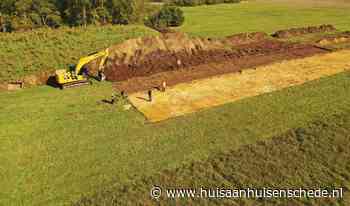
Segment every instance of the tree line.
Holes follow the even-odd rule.
[[[90,24],[100,25],[103,24],[127,24],[138,21],[143,14],[144,10],[145,0],[0,0],[0,32],[6,32],[28,30],[41,27],[49,27],[56,28],[62,25],[77,26],[86,26]]]

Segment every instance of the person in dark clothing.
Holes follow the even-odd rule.
[[[122,91],[121,92],[121,97],[123,98],[127,98],[128,97],[126,92],[124,90]]]
[[[83,67],[81,71],[81,74],[87,78],[89,78],[89,73],[88,68],[84,67]]]
[[[102,72],[104,71],[99,70],[98,73],[98,80],[101,81],[105,81],[106,79],[106,77],[104,73]]]
[[[112,93],[111,99],[111,103],[112,105],[116,102],[117,98],[117,95],[113,94]]]
[[[149,102],[152,102],[152,90],[148,90],[148,94]]]

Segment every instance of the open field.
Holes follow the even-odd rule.
[[[0,150],[2,186],[0,189],[1,205],[62,205],[78,199],[82,195],[88,195],[113,185],[127,184],[144,175],[148,176],[158,171],[168,168],[175,168],[184,163],[206,158],[210,154],[240,147],[281,133],[291,128],[302,126],[309,122],[334,113],[338,113],[349,107],[350,77],[349,73],[343,73],[334,76],[291,88],[257,97],[250,98],[220,107],[211,109],[182,118],[175,119],[157,124],[147,124],[142,116],[135,110],[123,111],[120,107],[102,103],[101,100],[109,98],[112,90],[110,84],[98,85],[61,91],[48,87],[35,88],[13,93],[0,93],[0,123],[1,127],[0,134],[1,139]]]
[[[256,206],[277,205],[309,206],[330,205],[350,205],[350,199],[350,110],[343,113],[320,119],[300,128],[296,128],[267,140],[259,141],[255,144],[243,146],[236,150],[230,150],[210,155],[208,159],[194,162],[172,170],[164,170],[154,175],[146,177],[132,185],[127,185],[83,199],[75,206],[130,205],[231,205],[252,205]],[[342,187],[343,193],[342,198],[336,197],[315,199],[311,198],[278,199],[238,198],[238,193],[225,193],[237,198],[199,198],[198,196],[202,194],[200,188],[210,189],[208,197],[213,197],[218,187],[222,189],[264,188],[295,189],[301,188],[305,189],[326,189],[333,195],[332,190],[338,190]],[[151,199],[149,194],[154,185],[162,188],[162,194],[159,200]],[[166,198],[166,189],[183,189],[182,194],[173,192],[171,198]],[[184,188],[193,190],[193,194],[186,192]],[[223,197],[222,192],[215,195]]]
[[[251,0],[254,1],[260,2],[275,3],[281,3],[285,4],[296,5],[299,7],[303,6],[308,7],[350,7],[350,1],[348,0]]]
[[[342,61],[336,67],[319,68],[318,62],[301,62],[297,64],[285,65],[286,69],[293,69],[304,74],[301,68],[314,69],[336,75],[324,77],[319,72],[304,84],[239,100],[198,112],[152,124],[135,108],[126,109],[122,106],[130,103],[123,99],[113,105],[108,103],[117,86],[107,82],[96,82],[92,85],[62,91],[48,86],[43,86],[12,92],[0,92],[0,205],[21,206],[91,205],[90,201],[96,201],[96,205],[109,205],[111,199],[116,197],[123,201],[130,197],[128,204],[133,205],[133,201],[149,204],[149,184],[158,182],[163,186],[167,186],[172,178],[176,184],[204,183],[210,185],[223,181],[226,186],[255,185],[306,187],[317,185],[332,187],[343,186],[349,189],[349,155],[350,71],[338,72],[349,68],[348,51],[340,51]],[[159,34],[142,26],[115,26],[111,27],[90,27],[86,29],[39,30],[34,32],[13,34],[0,34],[0,82],[18,78],[32,73],[63,68],[89,53],[110,46],[123,50],[115,44],[125,39]],[[135,50],[130,61],[120,65],[125,68],[144,68],[130,73],[140,80],[136,82],[124,73],[123,80],[137,89],[149,87],[142,84],[143,75],[165,75],[160,71],[175,72],[174,63],[181,72],[189,71],[197,74],[197,79],[207,77],[209,71],[237,71],[250,63],[257,61],[258,65],[322,53],[330,51],[310,45],[303,45],[287,42],[278,42],[268,37],[269,44],[254,43],[237,48],[229,48],[230,52],[211,49],[201,53],[194,49],[205,41],[215,44],[224,38],[204,38],[203,42],[196,39],[197,45],[189,39],[187,50],[201,55],[191,56],[184,52],[179,57],[176,51],[185,48],[176,41],[165,44],[162,38],[154,38],[168,51],[153,53],[154,39],[148,38],[148,44],[139,44],[141,40],[129,41],[136,43],[123,49]],[[245,3],[184,8],[187,23],[179,29],[194,36],[221,37],[235,33],[255,31],[271,32],[293,26],[310,25],[330,23],[342,30],[350,30],[348,8],[328,4],[313,8],[308,4],[283,4],[272,1],[253,1]],[[209,64],[223,65],[228,58],[235,61],[222,67],[196,73],[194,67],[205,67],[201,63],[210,60]],[[112,51],[121,57],[108,60],[118,72],[118,64],[126,59],[123,51]],[[146,62],[134,65],[128,63],[141,59],[139,47],[150,53]],[[332,200],[328,204],[348,205],[349,195],[347,190],[346,199],[337,203]],[[311,200],[303,199],[294,204],[318,204]],[[160,64],[161,57],[170,57],[164,60],[169,64]],[[253,205],[261,203],[250,200],[245,203]],[[133,193],[134,189],[143,193],[138,196]],[[183,174],[191,174],[199,177],[198,182],[190,175]],[[252,71],[242,71],[243,76]],[[331,57],[338,53],[328,53]],[[300,42],[302,38],[292,40]],[[219,205],[226,202],[214,202]]]
[[[135,107],[140,111],[152,122],[161,121],[170,118],[179,116],[242,99],[267,93],[288,87],[302,84],[309,81],[336,74],[345,71],[350,70],[350,61],[343,61],[350,58],[350,51],[346,50],[327,54],[317,55],[302,59],[285,61],[253,69],[243,70],[242,73],[235,73],[199,80],[189,83],[183,83],[167,89],[165,92],[154,92],[153,97],[153,101],[149,102],[145,91],[136,93],[130,96],[130,100]]]
[[[332,24],[341,30],[350,30],[350,24],[349,26],[350,16],[348,15],[349,7],[338,7],[334,5],[327,5],[316,7],[312,5],[299,4],[290,2],[288,3],[283,3],[283,1],[248,1],[248,3],[234,4],[222,4],[218,5],[183,8],[186,19],[185,24],[181,27],[181,31],[187,32],[194,35],[217,37],[221,37],[230,35],[234,33],[264,31],[264,32],[271,33],[277,30],[293,27],[298,27],[323,24]]]

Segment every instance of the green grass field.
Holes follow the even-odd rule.
[[[101,103],[103,99],[110,98],[111,86],[107,84],[61,91],[48,87],[35,88],[13,93],[0,93],[0,123],[1,127],[0,134],[1,140],[0,149],[2,185],[0,189],[0,205],[62,205],[78,199],[82,195],[88,195],[109,186],[126,184],[144,175],[148,176],[158,171],[168,168],[175,168],[184,163],[206,158],[211,154],[221,151],[238,148],[243,145],[252,143],[281,133],[291,128],[305,125],[306,123],[328,115],[341,112],[350,106],[350,99],[349,73],[345,73],[310,83],[305,85],[241,101],[180,118],[157,124],[147,124],[142,115],[135,111],[124,111],[119,107]]]
[[[115,188],[80,200],[76,205],[82,206],[123,205],[152,205],[156,203],[149,195],[151,189],[155,185],[163,189],[163,194],[158,201],[163,205],[178,205],[235,205],[286,205],[286,199],[282,198],[263,199],[251,198],[185,198],[187,193],[173,194],[175,198],[166,198],[166,189],[196,189],[199,196],[201,188],[211,189],[209,197],[213,197],[216,188],[226,189],[267,188],[271,189],[275,188],[286,189],[298,188],[309,189],[327,189],[332,195],[332,190],[343,188],[343,198],[299,198],[289,199],[288,205],[350,205],[350,190],[350,149],[350,141],[350,110],[343,113],[322,118],[303,127],[291,129],[287,132],[252,145],[247,145],[235,150],[230,150],[210,155],[208,159],[186,164],[174,170],[165,170],[151,176],[145,177],[133,184]]]
[[[341,30],[350,30],[350,16],[348,15],[349,7],[317,7],[301,5],[297,3],[275,3],[260,1],[248,1],[248,3],[232,4],[223,4],[211,6],[189,7],[183,8],[185,15],[185,24],[181,27],[181,31],[187,32],[193,35],[219,37],[227,36],[235,33],[263,31],[269,33],[282,29],[287,29],[291,27],[296,27],[325,24],[332,24]]]
[[[303,127],[310,122],[347,111],[350,105],[350,73],[343,73],[338,75],[308,83],[304,85],[245,100],[156,124],[148,124],[142,115],[135,110],[124,111],[121,105],[112,106],[101,101],[110,98],[112,91],[111,84],[105,83],[62,91],[46,86],[26,89],[18,92],[0,92],[0,205],[31,206],[69,205],[84,196],[89,196],[110,188],[123,186],[166,169],[173,169],[193,161],[204,160],[217,153],[237,149],[243,146],[278,135],[292,128]],[[80,57],[126,38],[156,34],[142,26],[135,26],[117,27],[91,28],[85,31],[81,29],[66,29],[62,31],[41,31],[19,34],[0,34],[0,82],[47,69],[65,68],[69,63],[73,63]],[[349,16],[344,8],[323,8],[297,7],[278,4],[263,4],[256,1],[242,4],[207,6],[184,9],[186,13],[186,24],[180,29],[193,35],[220,37],[234,33],[256,31],[270,32],[283,28],[312,24],[331,23],[343,30],[349,29]]]

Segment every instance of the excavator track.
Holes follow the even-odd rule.
[[[61,89],[63,89],[77,87],[92,84],[87,80],[83,80],[85,81],[79,81],[68,83],[61,85]]]

